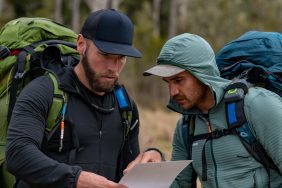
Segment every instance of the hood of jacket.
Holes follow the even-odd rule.
[[[215,104],[216,107],[223,97],[224,93],[224,89],[230,82],[230,81],[220,77],[220,73],[216,64],[214,51],[213,50],[206,40],[197,35],[185,33],[169,39],[163,47],[157,60],[157,65],[164,64],[168,64],[179,67],[188,71],[203,83],[206,85],[208,85],[213,92]],[[187,110],[183,109],[177,102],[170,98],[168,108],[183,114],[197,114],[201,112],[196,108]]]

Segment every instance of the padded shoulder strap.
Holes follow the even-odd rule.
[[[281,173],[278,168],[273,161],[268,155],[261,144],[257,140],[251,130],[247,121],[244,111],[244,97],[247,92],[248,87],[245,82],[238,82],[229,86],[228,86],[224,97],[226,105],[226,116],[229,130],[235,129],[235,131],[239,137],[242,143],[249,153],[259,162],[264,166],[267,172],[270,177],[270,169],[273,169],[277,171],[277,173],[281,175]]]
[[[67,94],[60,89],[59,88],[57,79],[55,75],[49,72],[46,74],[49,76],[53,83],[54,87],[54,95],[52,104],[50,109],[48,115],[46,123],[46,129],[49,133],[53,128],[53,127],[57,125],[61,120],[62,116],[62,111],[63,111],[67,110],[62,108],[67,105]]]
[[[248,86],[246,82],[241,80],[237,80],[233,82],[226,88],[226,90],[224,98],[226,105],[226,114],[228,126],[229,130],[231,128],[235,128],[240,126],[246,122],[246,119],[244,111],[244,97],[245,95],[248,91]]]
[[[126,90],[124,86],[122,85],[116,85],[114,89],[115,94],[118,104],[122,119],[122,123],[124,127],[124,137],[126,138],[128,135],[130,131],[134,129],[138,122],[138,120],[135,120],[135,122],[132,122],[133,116],[133,108],[130,100]]]

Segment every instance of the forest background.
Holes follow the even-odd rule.
[[[137,59],[129,58],[126,67],[120,80],[127,87],[130,94],[136,101],[140,107],[140,118],[141,122],[140,135],[140,141],[142,149],[153,146],[161,149],[166,153],[167,159],[170,159],[171,145],[175,124],[180,115],[170,112],[166,108],[166,104],[168,100],[167,87],[160,78],[153,77],[143,77],[142,72],[154,64],[162,46],[167,39],[184,32],[193,33],[201,36],[207,40],[216,52],[225,44],[238,37],[248,30],[271,31],[282,32],[282,0],[175,0],[47,0],[0,0],[0,25],[1,27],[10,20],[20,17],[44,17],[52,19],[67,26],[78,33],[82,24],[89,13],[96,10],[106,8],[115,8],[127,14],[132,20],[135,26],[135,46],[144,54],[143,58]]]

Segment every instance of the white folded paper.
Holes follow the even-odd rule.
[[[156,163],[144,163],[136,165],[133,169],[123,176],[119,183],[125,185],[130,188],[169,188],[169,187],[178,174],[188,165],[193,161],[191,160],[183,160],[179,161],[168,161]]]

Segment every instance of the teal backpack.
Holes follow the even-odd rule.
[[[79,55],[76,49],[77,34],[64,26],[46,18],[20,18],[8,22],[0,31],[0,121],[0,187],[7,188],[12,188],[15,181],[14,177],[5,169],[5,151],[7,132],[9,122],[17,97],[25,86],[32,80],[37,77],[43,75],[49,76],[54,85],[54,95],[52,105],[46,121],[46,132],[51,132],[54,126],[60,124],[62,129],[64,126],[64,118],[67,108],[68,95],[59,89],[56,75],[65,68],[75,66],[79,61]],[[132,126],[132,107],[124,86],[118,85],[114,88],[122,119],[122,123],[124,127],[124,140],[126,140],[129,133],[135,126],[137,119]],[[58,150],[60,151],[63,147],[61,139],[61,144]]]
[[[210,133],[199,135],[194,135],[195,117],[186,115],[183,118],[182,130],[184,141],[186,142],[187,148],[190,152],[192,142],[198,140],[206,139],[206,141],[219,138],[223,136],[232,135],[237,135],[248,152],[259,162],[264,166],[269,176],[270,176],[270,169],[272,169],[282,176],[278,168],[266,152],[261,144],[257,140],[250,129],[245,116],[243,102],[245,94],[248,92],[249,87],[258,86],[263,87],[277,94],[282,97],[282,33],[272,32],[248,31],[238,38],[226,44],[216,55],[216,62],[222,77],[233,80],[231,84],[225,89],[225,94],[224,99],[226,106],[226,119],[229,127],[226,129],[214,131]],[[203,167],[202,172],[203,176],[202,178],[204,182],[207,178],[207,169],[205,154],[205,150],[202,151],[202,162]]]

